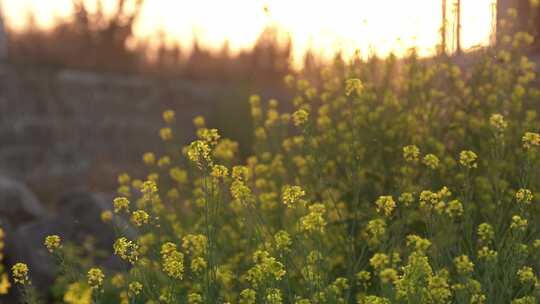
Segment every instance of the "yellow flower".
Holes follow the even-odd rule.
[[[3,295],[8,293],[11,286],[7,273],[3,273],[1,276],[0,283],[0,295]]]
[[[533,195],[531,191],[528,189],[521,188],[516,192],[515,197],[518,203],[525,204],[527,205],[531,203],[533,199]]]
[[[377,199],[376,203],[377,207],[376,209],[378,213],[382,213],[386,216],[390,216],[393,211],[396,207],[396,204],[392,197],[393,196],[381,196]]]
[[[218,142],[220,138],[220,136],[217,129],[213,129],[202,128],[198,130],[197,129],[197,134],[198,138],[207,144],[211,146],[215,146]]]
[[[173,136],[171,128],[165,127],[160,129],[159,134],[161,138],[163,141],[167,141],[171,140]]]
[[[196,257],[192,259],[191,264],[191,268],[192,272],[197,273],[201,272],[203,270],[207,267],[207,264],[203,257]]]
[[[68,304],[92,304],[92,291],[89,286],[80,282],[74,282],[76,283],[69,284],[65,293],[63,297],[63,301]]]
[[[135,226],[140,227],[145,224],[148,224],[149,220],[149,215],[143,210],[137,210],[133,212],[131,217],[131,221]]]
[[[363,296],[358,300],[358,304],[389,304],[391,303],[389,299],[384,297],[381,297],[373,295],[369,295],[367,296]]]
[[[518,298],[512,300],[511,304],[536,304],[537,302],[537,301],[536,297],[532,296],[526,296]],[[533,1],[540,1],[538,0],[530,0]]]
[[[186,183],[188,180],[188,175],[186,171],[176,167],[169,169],[169,176],[175,181],[181,184]]]
[[[382,241],[386,233],[386,224],[384,220],[382,219],[377,219],[373,220],[370,220],[367,225],[367,226],[364,231],[363,236],[367,241],[369,246],[371,247],[375,247],[379,245]]]
[[[324,218],[324,213],[327,211],[324,205],[318,203],[310,206],[309,209],[310,212],[307,215],[300,218],[300,230],[307,232],[317,232],[324,233],[325,225],[326,227],[326,222]]]
[[[404,192],[399,196],[398,201],[406,206],[407,206],[411,205],[414,201],[414,197],[412,193],[406,192]]]
[[[201,304],[203,303],[203,299],[201,295],[198,293],[192,293],[188,294],[188,299],[187,303],[190,304]]]
[[[308,100],[310,100],[314,99],[317,95],[317,89],[315,88],[312,87],[308,88],[305,92],[305,94]]]
[[[424,253],[428,250],[431,245],[431,241],[427,239],[425,239],[417,235],[411,234],[413,235],[409,235],[405,238],[407,239],[406,244],[408,247],[412,247],[415,252]]]
[[[189,160],[195,163],[198,167],[202,168],[206,165],[211,164],[210,153],[211,152],[210,148],[206,142],[201,140],[196,140],[189,145],[187,151],[187,155]]]
[[[229,161],[233,160],[235,155],[238,151],[238,143],[228,139],[224,139],[220,141],[219,142],[214,149],[213,154],[215,158],[227,161]]]
[[[452,218],[456,218],[462,216],[464,211],[462,203],[458,200],[453,200],[449,202],[446,208],[446,213]]]
[[[249,102],[252,107],[259,107],[260,105],[261,99],[259,95],[253,94],[255,95],[251,95],[249,99]]]
[[[285,231],[284,230],[280,230],[274,235],[274,239],[276,246],[277,250],[286,250],[291,246],[292,242],[290,235]]]
[[[224,178],[228,176],[228,168],[222,165],[215,165],[212,167],[211,176],[217,179]]]
[[[178,251],[174,243],[169,242],[162,245],[161,249],[162,261],[162,268],[165,273],[170,277],[174,279],[182,279],[184,270],[184,255]]]
[[[392,268],[386,268],[382,270],[381,270],[379,274],[380,279],[383,284],[388,283],[393,283],[397,281],[398,279],[398,274],[396,270]]]
[[[157,165],[160,167],[165,167],[170,165],[171,161],[170,157],[168,156],[165,156],[161,157],[158,161]]]
[[[145,195],[150,195],[154,194],[158,192],[158,190],[156,182],[151,180],[148,180],[144,182],[141,187],[141,192]]]
[[[28,274],[29,270],[27,265],[23,263],[16,263],[16,264],[12,266],[12,276],[15,283],[18,283],[24,285],[28,283],[29,283],[29,279]]]
[[[111,282],[113,286],[119,289],[123,287],[125,283],[125,280],[123,275],[121,274],[116,274],[111,278]]]
[[[522,138],[523,147],[526,149],[537,147],[540,145],[540,136],[538,133],[530,132],[526,132]]]
[[[148,181],[157,182],[159,180],[159,176],[158,173],[154,173],[156,172],[152,173],[151,173],[147,175],[147,179]]]
[[[239,180],[236,180],[232,182],[230,189],[231,194],[234,199],[241,202],[246,203],[251,202],[252,200],[252,193],[250,188],[245,185],[243,181]]]
[[[240,297],[239,304],[255,304],[256,302],[256,292],[252,289],[245,289],[240,293]]]
[[[105,277],[101,269],[97,268],[91,268],[88,272],[87,274],[88,284],[92,289],[100,289],[103,284],[104,279]]]
[[[293,113],[293,122],[295,126],[299,126],[303,125],[307,122],[309,117],[309,113],[305,110],[303,109],[299,109]]]
[[[507,127],[508,125],[506,121],[505,123],[504,117],[500,114],[492,114],[489,120],[492,127],[499,132],[503,132]]]
[[[371,279],[371,273],[367,271],[363,270],[359,272],[356,275],[357,280],[361,283],[365,290],[368,287]]]
[[[142,184],[143,182],[139,179],[134,179],[132,182],[132,187],[136,189],[138,189],[140,190],[141,186],[142,188]]]
[[[131,282],[128,287],[129,291],[130,294],[135,296],[140,294],[143,288],[143,286],[140,282],[136,281],[132,282]]]
[[[208,241],[205,235],[199,234],[188,234],[182,238],[182,247],[186,252],[195,256],[202,256],[205,254],[208,242]]]
[[[154,164],[156,160],[156,158],[155,154],[151,152],[148,152],[143,154],[143,161],[146,165],[150,165],[149,166]]]
[[[345,94],[346,96],[350,96],[353,92],[357,94],[357,95],[361,95],[362,92],[364,88],[364,86],[361,80],[359,79],[353,78],[355,79],[347,79],[345,85]]]
[[[133,264],[138,260],[139,254],[138,249],[139,251],[139,246],[133,242],[132,241],[128,241],[126,237],[122,237],[118,239],[117,239],[113,245],[114,253],[124,260],[126,260]]]
[[[377,253],[373,255],[373,256],[369,261],[371,266],[375,269],[382,269],[387,266],[390,262],[390,260],[388,256],[386,254],[382,253]]]
[[[498,254],[495,250],[490,249],[486,246],[483,246],[482,248],[478,250],[478,258],[482,260],[485,260],[489,262],[492,262],[496,261]]]
[[[205,121],[204,117],[200,116],[196,116],[193,120],[193,123],[196,128],[201,128],[205,127]]]
[[[310,85],[309,81],[305,79],[299,79],[297,85],[297,87],[299,91],[303,91],[307,89]]]
[[[267,288],[266,291],[266,299],[265,303],[272,304],[282,304],[282,297],[281,292],[279,289],[273,288]]]
[[[492,240],[494,236],[494,230],[492,226],[489,224],[487,223],[483,223],[478,226],[477,233],[479,237],[479,239],[483,242],[488,242]]]
[[[524,219],[517,215],[513,215],[515,216],[512,216],[512,219],[510,227],[512,229],[523,231],[526,231],[528,224],[528,223],[527,219]]]
[[[50,235],[45,238],[44,244],[50,253],[54,252],[57,249],[61,247],[61,238],[57,235]]]
[[[413,145],[409,145],[404,147],[403,148],[403,155],[404,159],[408,162],[417,162],[419,159],[420,154],[420,150],[417,146]]]
[[[296,186],[285,185],[282,192],[283,193],[282,198],[283,196],[283,203],[289,207],[294,207],[296,203],[300,202],[303,197],[305,196],[305,191],[299,186],[294,185]]]
[[[425,155],[422,161],[427,167],[434,170],[434,169],[438,168],[440,160],[433,154],[428,154],[426,155]]]
[[[172,110],[165,110],[162,115],[163,119],[167,124],[171,124],[175,119],[175,112]]]
[[[537,282],[537,278],[532,268],[527,266],[523,267],[517,271],[517,275],[519,279],[519,281],[523,284],[533,284]]]
[[[123,173],[118,176],[117,180],[120,185],[129,185],[131,179],[129,175],[127,173]]]
[[[129,212],[129,204],[130,204],[129,200],[125,197],[118,197],[113,200],[114,213],[119,213],[123,211],[128,212]]]
[[[470,273],[474,270],[474,264],[472,263],[467,255],[462,255],[455,258],[454,259],[454,263],[456,267],[459,274],[466,275]]]
[[[448,303],[448,300],[452,295],[448,281],[448,271],[442,270],[436,275],[432,276],[428,278],[428,288],[430,295],[434,302],[432,303]]]
[[[466,168],[476,168],[477,166],[477,156],[473,151],[468,150],[460,152],[460,158],[459,160],[460,164]]]
[[[247,167],[243,166],[234,166],[232,170],[232,177],[236,180],[242,180],[247,181],[249,176],[249,170]]]
[[[255,138],[260,141],[262,141],[266,140],[267,136],[266,131],[265,129],[261,127],[262,128],[257,128],[255,131]]]
[[[112,222],[113,214],[110,210],[105,210],[101,212],[100,217],[103,223],[108,223]]]

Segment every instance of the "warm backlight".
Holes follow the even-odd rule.
[[[441,0],[306,0],[195,0],[191,1],[173,0],[147,0],[141,18],[135,29],[137,37],[148,38],[157,37],[156,32],[163,29],[169,41],[178,40],[185,46],[190,46],[195,36],[203,46],[218,49],[227,40],[233,52],[250,47],[264,28],[268,26],[277,26],[289,34],[293,42],[295,60],[299,60],[308,48],[327,58],[339,50],[346,55],[358,50],[363,54],[377,53],[383,55],[393,52],[399,54],[414,46],[418,48],[421,54],[432,54],[440,40],[441,16]],[[464,49],[489,43],[491,34],[494,14],[493,6],[494,0],[462,0],[462,33],[461,44]],[[50,26],[56,17],[61,17],[69,14],[71,0],[4,0],[4,14],[9,23],[17,27],[24,25],[28,10],[35,12],[39,25]],[[448,36],[448,47],[452,48],[455,44],[452,33],[455,28],[454,0],[447,0]],[[105,5],[117,2],[104,0]]]

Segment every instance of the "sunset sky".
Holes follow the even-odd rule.
[[[140,21],[136,27],[136,36],[141,37],[155,37],[158,30],[163,29],[170,40],[180,40],[184,46],[189,46],[195,34],[202,45],[217,49],[227,40],[232,51],[250,47],[264,28],[269,25],[276,26],[288,32],[293,39],[294,53],[297,60],[309,47],[325,57],[333,55],[338,49],[349,55],[357,49],[366,54],[375,48],[378,54],[385,55],[392,51],[401,53],[411,46],[417,46],[422,54],[432,53],[439,40],[439,32],[441,20],[441,0],[382,0],[378,1],[358,0],[226,0],[199,0],[193,1],[171,0],[146,0]],[[467,48],[488,43],[492,26],[493,4],[496,0],[462,0],[462,45]],[[16,27],[23,26],[28,10],[35,11],[39,25],[49,26],[56,16],[65,16],[69,14],[71,0],[2,0],[6,21]],[[449,18],[453,19],[453,0],[447,0]],[[104,0],[106,4],[116,2]],[[268,15],[263,9],[268,7]]]

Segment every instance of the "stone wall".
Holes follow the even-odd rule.
[[[2,65],[0,69],[0,171],[34,186],[57,184],[62,187],[75,187],[99,184],[99,179],[108,179],[101,182],[108,184],[115,179],[115,175],[121,170],[130,170],[134,163],[138,163],[142,152],[157,151],[161,147],[158,132],[161,125],[161,111],[170,108],[177,112],[177,141],[186,142],[193,133],[191,122],[194,116],[200,114],[207,116],[212,114],[216,98],[228,89],[225,85],[154,79],[133,75],[110,75],[68,70],[60,70],[41,68],[27,68]]]

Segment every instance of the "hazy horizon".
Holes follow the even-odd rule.
[[[340,50],[347,56],[359,49],[364,55],[376,49],[378,54],[385,55],[391,52],[401,54],[411,47],[417,47],[421,55],[432,54],[440,40],[441,10],[441,0],[433,1],[417,0],[409,1],[389,0],[372,3],[368,6],[357,1],[338,0],[313,2],[302,0],[292,2],[283,0],[241,0],[221,1],[201,0],[187,4],[162,0],[145,1],[140,18],[134,29],[136,37],[153,41],[156,35],[161,29],[166,35],[169,42],[179,41],[182,46],[189,48],[196,37],[197,41],[204,47],[217,50],[227,41],[232,53],[251,47],[264,29],[269,26],[277,27],[290,36],[293,43],[293,58],[297,62],[309,48],[326,59]],[[4,15],[8,24],[15,28],[24,27],[29,11],[35,14],[37,24],[44,27],[51,26],[57,17],[61,18],[70,15],[71,0],[3,0]],[[493,24],[493,0],[462,0],[462,45],[464,49],[489,43]],[[448,0],[448,28],[453,28],[453,1]],[[116,1],[103,0],[104,6],[111,8]],[[453,47],[451,38],[448,47]]]

